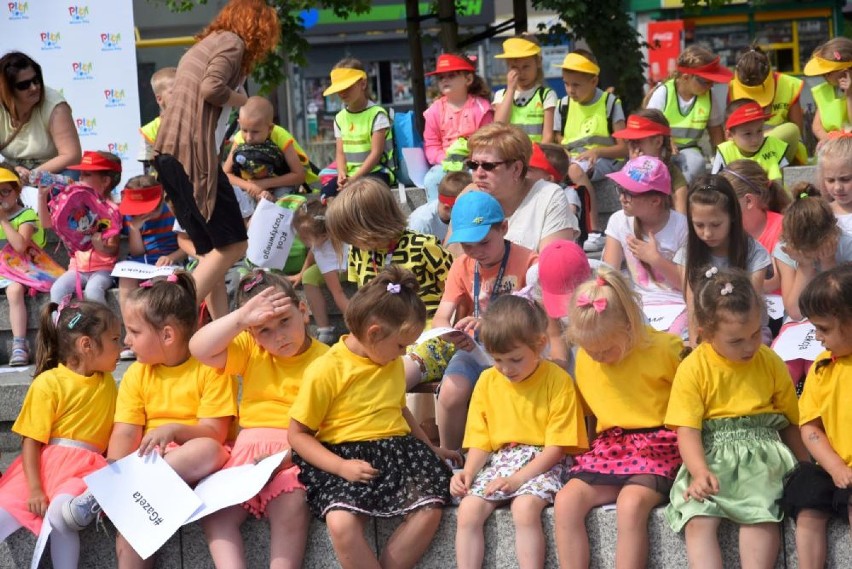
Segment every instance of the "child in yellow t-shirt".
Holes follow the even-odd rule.
[[[120,384],[116,406],[114,427],[110,439],[107,457],[109,461],[120,460],[134,451],[143,456],[157,451],[185,482],[193,484],[222,467],[229,456],[224,444],[233,420],[237,413],[235,379],[203,364],[191,356],[188,344],[197,324],[196,298],[194,281],[188,273],[177,272],[172,275],[145,282],[129,293],[123,315],[126,345],[136,353],[137,361],[129,367]],[[140,566],[143,561],[122,535],[117,534],[116,545],[119,566]]]
[[[802,462],[785,483],[782,505],[785,513],[796,520],[797,531],[796,535],[797,553],[800,567],[824,567],[827,552],[826,527],[830,515],[852,518],[852,417],[852,407],[848,404],[852,397],[852,308],[852,265],[844,264],[817,275],[804,290],[799,300],[802,313],[815,326],[817,339],[822,342],[827,351],[819,356],[807,376],[799,403],[799,421],[801,436],[805,446],[817,463]]]
[[[563,476],[567,470],[567,454],[587,449],[588,442],[581,408],[570,376],[556,364],[542,358],[541,353],[547,343],[547,316],[539,305],[520,296],[506,295],[493,299],[482,319],[479,336],[495,365],[483,372],[473,391],[462,446],[469,450],[464,469],[453,476],[450,485],[451,494],[462,498],[458,513],[457,548],[458,567],[480,567],[485,549],[483,526],[495,509],[510,502],[517,533],[516,556],[530,565],[544,566],[545,544],[540,515],[562,486]]]
[[[588,566],[590,555],[585,519],[592,507],[615,502],[619,529],[616,542],[616,563],[620,565],[631,559],[646,560],[648,550],[647,521],[652,509],[666,500],[680,462],[676,434],[663,426],[672,383],[684,344],[676,335],[657,331],[645,324],[643,313],[628,282],[616,270],[600,269],[594,279],[578,285],[569,304],[566,337],[579,347],[576,362],[577,386],[588,413],[596,419],[597,433],[590,450],[576,458],[566,485],[556,497],[557,543],[560,559],[572,559],[572,566]]]
[[[9,467],[0,480],[0,541],[22,526],[34,534],[40,534],[44,518],[52,525],[51,550],[55,566],[77,567],[79,554],[78,524],[75,520],[76,512],[69,507],[74,497],[84,493],[86,486],[81,478],[107,465],[102,453],[106,450],[113,423],[116,389],[112,375],[120,349],[120,321],[106,306],[94,302],[76,301],[60,306],[50,302],[43,310],[38,342],[40,356],[36,368],[36,376],[28,390],[20,413],[11,430],[22,436],[22,453]],[[93,517],[91,507],[84,512]]]
[[[289,281],[272,273],[256,270],[241,279],[236,292],[236,310],[204,327],[194,335],[190,343],[191,352],[200,361],[227,374],[243,377],[239,414],[240,430],[225,468],[252,463],[258,459],[290,449],[287,436],[290,408],[299,390],[306,367],[327,351],[327,346],[311,338],[307,332],[308,315],[305,303],[300,301]],[[243,504],[221,510],[202,520],[214,563],[222,567],[245,566],[240,527],[249,514],[270,519],[270,558],[273,565],[298,567],[302,565],[309,522],[304,486],[297,480],[298,471],[288,459],[258,494]]]
[[[761,327],[764,302],[743,270],[728,269],[708,272],[708,277],[695,288],[695,315],[703,341],[683,362],[676,373],[664,423],[677,431],[680,453],[684,463],[676,477],[665,513],[672,530],[679,531],[685,527],[687,555],[691,565],[700,561],[722,567],[722,554],[716,534],[722,517],[740,525],[740,543],[747,544],[753,566],[773,567],[779,551],[781,534],[776,525],[783,517],[778,502],[782,494],[783,478],[799,460],[809,460],[797,428],[799,416],[796,397],[789,374],[781,358],[762,343]]]
[[[306,486],[309,509],[327,523],[338,559],[358,560],[364,567],[380,565],[364,537],[362,524],[365,517],[407,516],[405,523],[390,537],[381,556],[384,565],[414,566],[428,547],[441,519],[441,507],[448,502],[450,471],[442,459],[455,456],[433,447],[405,405],[406,384],[402,359],[408,345],[414,343],[424,328],[427,310],[417,294],[418,282],[412,273],[394,265],[379,274],[352,297],[344,317],[350,332],[306,369],[299,394],[290,410],[289,440],[294,452],[293,461],[300,469],[299,480]]]

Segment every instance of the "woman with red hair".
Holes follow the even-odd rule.
[[[162,116],[162,122],[154,147],[155,153],[154,164],[179,224],[189,236],[201,260],[193,273],[199,302],[213,291],[208,307],[215,318],[227,313],[227,298],[224,286],[224,273],[246,252],[247,234],[233,189],[220,165],[219,153],[230,108],[242,106],[248,98],[239,87],[256,64],[276,49],[280,36],[280,25],[276,10],[263,0],[230,0],[209,26],[196,37],[198,41],[181,59],[177,68],[174,88]]]

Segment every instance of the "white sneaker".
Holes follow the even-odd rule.
[[[605,235],[601,232],[589,232],[588,236],[583,245],[583,250],[588,253],[593,253],[602,251],[605,244]]]
[[[62,517],[66,524],[73,530],[80,531],[91,524],[98,516],[101,510],[100,506],[91,492],[87,491],[64,504],[62,510]]]
[[[121,351],[119,356],[121,360],[136,360],[136,356],[135,352],[131,349],[128,348]]]

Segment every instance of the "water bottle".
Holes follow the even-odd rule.
[[[53,174],[47,171],[34,170],[29,173],[29,184],[36,187],[45,186],[64,187],[75,182],[72,178],[59,174]]]

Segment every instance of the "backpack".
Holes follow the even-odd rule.
[[[243,143],[234,148],[232,169],[234,174],[245,180],[253,180],[284,175],[291,172],[283,153],[273,141],[267,140],[262,143],[256,144]]]
[[[8,243],[0,251],[0,277],[19,283],[36,291],[43,292],[49,292],[54,281],[65,272],[47,253],[34,244],[30,244],[23,254],[18,252]]]
[[[50,216],[53,229],[72,254],[79,251],[87,251],[92,249],[91,235],[101,231],[103,239],[109,239],[119,234],[122,226],[122,220],[117,207],[97,195],[92,187],[81,184],[72,184],[62,188],[56,188],[49,205]]]

